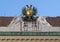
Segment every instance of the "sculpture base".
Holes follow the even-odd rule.
[[[27,17],[22,17],[23,21],[36,21],[38,17],[29,17],[31,18]]]

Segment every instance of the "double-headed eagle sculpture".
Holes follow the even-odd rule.
[[[32,5],[26,5],[26,7],[23,7],[22,12],[22,14],[29,18],[33,17],[35,14],[36,16],[37,10],[34,6],[33,8]]]

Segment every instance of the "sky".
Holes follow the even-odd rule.
[[[46,16],[52,16],[50,17],[55,16],[60,16],[60,0],[0,0],[0,16],[19,16],[21,14],[22,8],[26,5],[32,5],[36,7],[38,11],[37,15]]]

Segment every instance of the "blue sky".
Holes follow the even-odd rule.
[[[17,16],[21,14],[22,6],[23,8],[26,4],[30,5],[31,4],[37,8],[38,9],[38,13],[37,14],[44,16],[60,16],[60,0],[0,0],[0,16],[16,16],[17,14]]]

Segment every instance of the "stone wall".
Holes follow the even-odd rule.
[[[60,42],[60,36],[0,36],[0,42]]]

